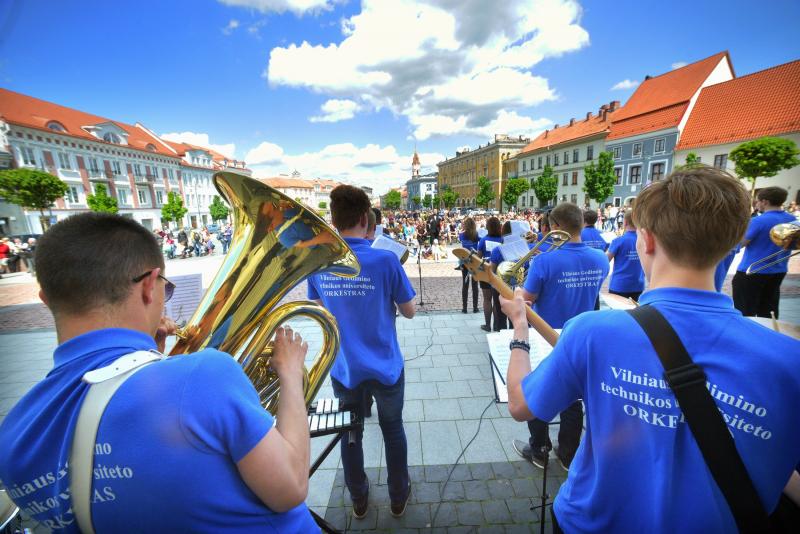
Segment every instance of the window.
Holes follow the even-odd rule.
[[[542,158],[540,155],[538,158],[538,169],[542,169]]]
[[[531,178],[530,182],[530,186],[532,190],[533,189],[535,184],[536,178]]]
[[[66,153],[60,152],[58,153],[59,163],[59,168],[67,170],[71,170],[71,167],[69,155]]]
[[[53,131],[60,132],[65,132],[66,128],[60,123],[56,121],[51,121],[47,124],[47,128]]]
[[[146,145],[146,150],[152,152],[156,152],[156,146],[150,143]]]
[[[714,162],[713,167],[724,170],[727,166],[727,162],[728,154],[722,154],[720,155],[714,155]]]
[[[523,160],[522,165],[522,171],[525,172],[527,171],[527,162]]]
[[[562,181],[562,185],[564,186],[568,185],[568,173],[564,173],[563,176]]]
[[[521,207],[525,207],[526,197],[524,196],[520,197]]]
[[[119,203],[122,205],[128,205],[128,190],[123,188],[118,188],[117,190]]]
[[[577,185],[578,183],[578,173],[577,171],[573,171],[571,185]]]
[[[615,207],[620,207],[621,205],[621,197],[614,197],[613,203]]]
[[[138,194],[139,203],[142,204],[148,204],[149,202],[149,198],[146,190],[139,189],[137,190]]]
[[[665,169],[665,163],[654,163],[651,168],[651,181],[657,181],[663,178]]]
[[[572,194],[570,198],[570,202],[574,203],[572,204],[577,204],[577,199],[578,195],[576,194]]]
[[[137,163],[133,165],[134,174],[136,177],[140,177],[142,176],[142,172],[141,165]]]
[[[567,151],[565,151],[563,155],[564,155],[564,163],[565,165],[569,163],[569,152]]]
[[[632,153],[633,157],[641,157],[642,153],[642,143],[634,143]]]
[[[666,139],[662,138],[660,139],[656,139],[654,145],[654,153],[657,154],[663,153],[665,149],[665,140]]]
[[[104,133],[103,140],[110,143],[118,144],[122,144],[121,138],[116,134],[111,132],[109,132],[105,134]]]
[[[545,165],[548,166],[550,165],[550,156],[548,155],[546,156]]]
[[[35,165],[35,158],[33,149],[28,147],[21,147],[20,151],[22,156],[22,158],[24,165]]]
[[[122,175],[121,167],[120,162],[116,161],[112,161],[111,164],[113,172],[116,175]]]
[[[559,164],[559,154],[555,153],[557,154],[554,154],[554,166],[558,166]]]
[[[639,184],[641,181],[641,168],[640,164],[635,166],[631,166],[629,170],[630,173],[629,184]]]
[[[567,196],[566,194],[562,194],[561,201],[562,202],[566,202],[567,200]]]
[[[174,174],[174,170],[172,169],[168,169],[168,177],[170,182],[174,182],[175,181]]]
[[[589,145],[587,148],[587,154],[586,159],[588,160],[592,160],[593,158],[593,145]]]
[[[88,157],[89,168],[89,172],[90,174],[95,176],[100,174],[100,171],[98,162],[96,158],[94,158],[90,157],[89,159]]]
[[[621,147],[615,147],[612,149],[613,155],[613,159],[621,159]]]
[[[156,193],[156,202],[158,206],[162,206],[164,202],[163,197],[163,193],[161,190],[157,190]]]
[[[615,185],[622,185],[622,167],[616,167],[615,166],[614,171],[616,178]]]
[[[67,199],[70,204],[76,204],[80,203],[80,192],[79,187],[82,186],[74,185],[69,185],[67,192]]]
[[[574,148],[572,158],[573,163],[575,163],[579,161],[579,150]]]

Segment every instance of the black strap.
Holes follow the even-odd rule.
[[[768,525],[768,516],[743,462],[736,448],[734,440],[706,385],[706,376],[703,370],[693,362],[674,329],[659,311],[651,306],[641,306],[628,311],[648,336],[665,370],[664,376],[675,396],[706,463],[712,475],[729,506],[740,532],[747,533],[764,531]]]

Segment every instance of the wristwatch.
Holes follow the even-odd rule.
[[[530,351],[530,345],[527,341],[514,339],[510,342],[509,347],[510,350],[517,348],[529,353]]]

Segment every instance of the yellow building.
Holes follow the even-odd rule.
[[[437,164],[439,172],[438,181],[438,188],[441,192],[446,185],[459,194],[458,206],[477,207],[475,198],[478,192],[478,178],[484,176],[491,182],[496,198],[488,207],[500,209],[502,191],[508,176],[509,169],[515,170],[515,166],[506,165],[506,160],[516,155],[531,141],[527,138],[497,134],[492,142],[480,146],[474,150],[467,148],[457,151],[454,158],[449,158]]]

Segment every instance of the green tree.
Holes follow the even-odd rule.
[[[211,203],[209,206],[209,210],[213,221],[217,221],[226,220],[229,214],[229,210],[227,206],[223,203],[221,199],[218,195],[214,195]]]
[[[388,192],[385,196],[385,200],[386,208],[394,210],[399,209],[402,201],[401,192],[394,190]]]
[[[415,208],[418,208],[421,204],[421,199],[419,196],[415,196],[411,198]]]
[[[432,208],[433,198],[430,194],[426,194],[422,200],[422,205],[427,208]]]
[[[557,178],[554,174],[551,165],[546,165],[543,170],[543,173],[535,181],[532,186],[535,195],[540,202],[545,204],[551,201],[556,196],[558,187]]]
[[[597,165],[593,162],[584,167],[584,183],[582,190],[593,200],[599,203],[604,201],[614,193],[614,186],[616,182],[616,176],[614,170],[613,156],[608,150],[600,153],[599,157],[597,161]]]
[[[491,182],[486,177],[482,176],[478,178],[478,187],[479,189],[475,199],[476,205],[481,206],[488,207],[489,203],[495,200],[496,196],[495,192],[493,190]]]
[[[441,200],[439,196],[440,195],[434,195],[432,201],[432,207],[435,208],[440,208],[441,206]]]
[[[171,190],[168,194],[167,202],[162,207],[161,212],[162,218],[168,222],[173,221],[177,222],[181,221],[188,211],[188,209],[183,205],[183,201],[179,194]]]
[[[747,179],[751,185],[751,193],[755,195],[755,184],[758,177],[773,177],[781,170],[791,168],[800,164],[800,159],[796,158],[800,152],[793,140],[775,137],[763,137],[758,139],[741,144],[731,151],[730,158],[735,164],[735,172],[740,178]]]
[[[695,152],[689,152],[686,157],[685,162],[683,165],[676,166],[676,170],[687,169],[702,166],[700,159]]]
[[[116,214],[119,211],[117,199],[108,195],[106,187],[104,184],[95,184],[95,194],[87,196],[87,204],[90,209],[95,212],[100,212]]]
[[[57,177],[44,171],[31,169],[14,169],[0,172],[0,196],[9,202],[30,209],[38,209],[40,213],[40,220],[45,231],[49,226],[49,218],[44,216],[44,209],[49,209],[56,200],[64,196],[68,189],[67,185]]]
[[[459,193],[455,192],[448,186],[444,186],[443,191],[441,195],[442,201],[447,209],[452,209],[456,204],[459,198]]]
[[[502,200],[508,208],[515,206],[520,196],[530,188],[528,180],[525,178],[512,178],[507,181],[502,196]]]
[[[318,204],[318,208],[322,210],[328,209],[327,208],[327,202],[323,201],[320,201]]]

